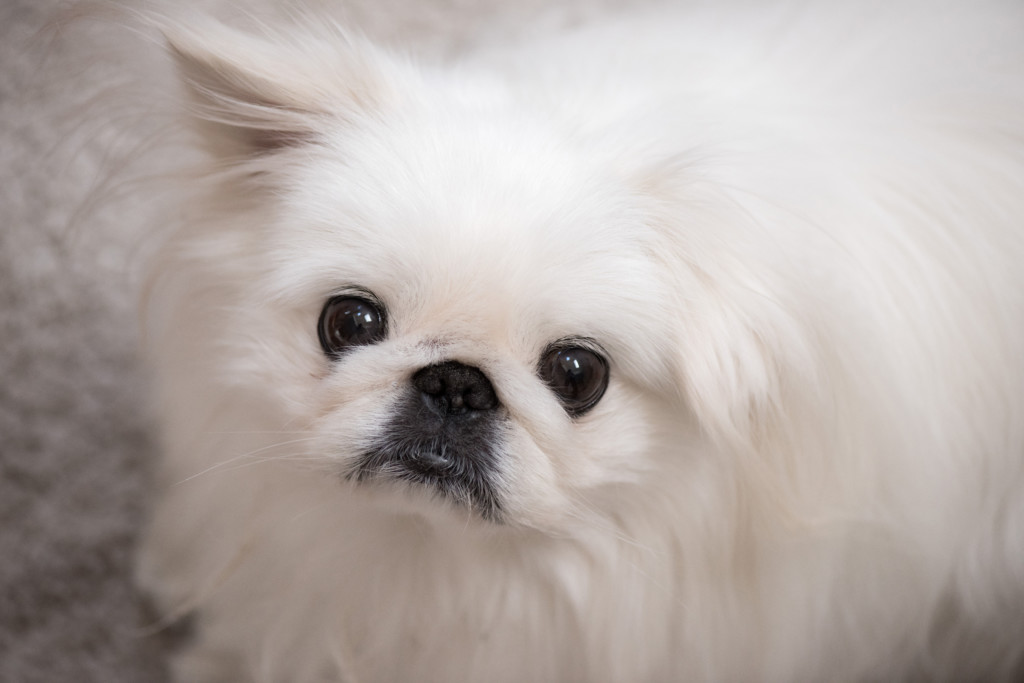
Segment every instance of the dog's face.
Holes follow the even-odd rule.
[[[653,495],[666,477],[676,481],[689,453],[703,441],[682,390],[686,371],[679,362],[689,341],[680,333],[702,311],[697,286],[688,289],[690,321],[680,315],[680,281],[702,279],[679,259],[680,245],[665,240],[649,170],[626,163],[630,151],[595,145],[589,135],[543,115],[542,103],[523,102],[513,86],[498,87],[466,72],[451,80],[398,67],[345,46],[317,52],[320,63],[248,44],[233,33],[213,40],[185,33],[172,39],[215,154],[237,162],[231,188],[249,196],[247,208],[209,237],[208,252],[229,254],[238,299],[223,326],[234,379],[275,396],[289,425],[304,425],[314,435],[300,447],[372,497],[390,489],[415,508],[468,511],[499,523],[551,528],[589,516],[586,511]],[[695,374],[688,385],[703,390]]]
[[[291,338],[273,352],[303,359],[291,372],[307,381],[296,391],[307,398],[322,455],[337,462],[341,474],[367,484],[406,482],[402,494],[417,497],[416,488],[494,520],[542,522],[573,513],[575,493],[636,480],[649,468],[658,402],[654,397],[669,371],[661,359],[668,294],[656,255],[657,239],[619,178],[603,177],[548,140],[536,146],[536,131],[514,141],[495,120],[498,112],[468,111],[452,126],[457,111],[414,112],[423,119],[341,134],[333,144],[311,151],[294,167],[277,222],[267,233],[275,294],[295,303]]]

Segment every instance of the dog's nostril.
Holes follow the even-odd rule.
[[[458,415],[473,411],[493,410],[498,404],[497,398],[491,383],[480,369],[454,361],[448,361],[421,369],[413,376],[412,383],[422,394],[432,408],[443,415]]]

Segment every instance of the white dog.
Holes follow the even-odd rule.
[[[153,277],[151,342],[159,373],[166,453],[159,496],[140,560],[140,580],[171,620],[194,612],[196,635],[174,664],[180,681],[523,682],[1010,681],[1024,675],[1024,9],[1019,2],[757,3],[665,9],[468,52],[452,63],[428,65],[387,53],[323,21],[251,33],[210,21],[161,20],[206,165],[177,194],[181,210]]]

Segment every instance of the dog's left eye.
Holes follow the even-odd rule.
[[[324,306],[320,316],[318,328],[319,339],[324,352],[330,356],[337,356],[351,347],[376,343],[386,336],[386,319],[381,307],[368,299],[349,295],[339,295],[328,300]]]
[[[579,416],[591,409],[599,402],[608,386],[609,370],[607,362],[602,356],[587,348],[576,346],[553,347],[542,357],[539,369],[539,375],[551,388],[561,401],[567,413],[574,417]]]

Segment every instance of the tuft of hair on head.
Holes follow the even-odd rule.
[[[348,124],[380,107],[388,94],[379,52],[333,23],[303,24],[286,32],[275,32],[265,26],[261,32],[246,32],[210,18],[199,20],[157,22],[187,93],[189,121],[201,135],[204,147],[216,157],[226,161],[244,161],[318,140],[319,130]]]

